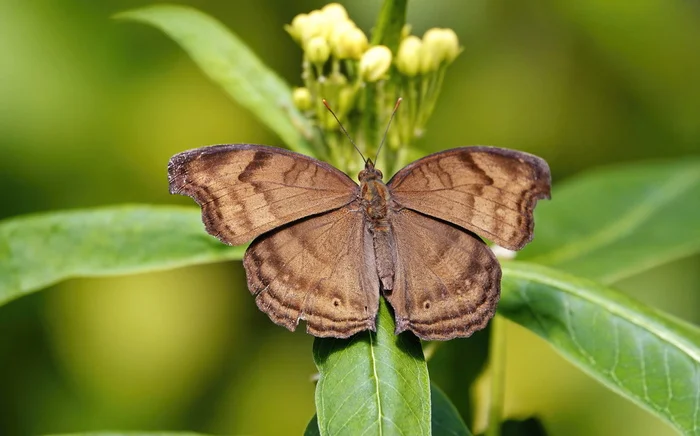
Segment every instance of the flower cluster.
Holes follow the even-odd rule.
[[[404,26],[399,45],[391,49],[384,45],[372,44],[365,33],[350,19],[344,7],[337,3],[331,3],[318,10],[296,16],[285,28],[303,50],[302,75],[304,86],[295,89],[293,93],[294,104],[323,130],[327,156],[334,164],[351,171],[358,169],[351,162],[358,162],[351,148],[338,144],[343,140],[336,122],[323,105],[321,100],[326,99],[347,130],[369,157],[379,146],[377,133],[387,122],[398,98],[403,97],[405,107],[398,112],[387,140],[385,167],[399,167],[405,159],[403,150],[417,137],[421,136],[426,123],[433,110],[447,66],[457,57],[461,50],[456,34],[450,29],[429,29],[421,38],[410,34],[410,26]]]

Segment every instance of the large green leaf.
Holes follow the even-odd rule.
[[[556,267],[586,277],[609,283],[672,260],[700,252],[700,159],[689,158],[682,161],[625,165],[591,171],[555,187],[551,201],[538,204],[534,241],[519,254],[517,258]]]
[[[312,136],[314,131],[309,121],[298,112],[292,101],[290,88],[274,71],[270,69],[233,33],[217,20],[195,9],[183,6],[171,5],[156,5],[119,13],[116,18],[142,22],[160,29],[179,44],[211,79],[222,87],[235,100],[250,111],[269,128],[277,134],[293,150],[313,156],[314,152],[305,136]]]
[[[574,277],[543,266],[518,262],[504,262],[502,296],[498,311],[503,315],[531,330],[548,341],[569,360],[613,390],[634,401],[667,421],[686,434],[700,434],[700,329],[680,321],[635,301],[625,295],[588,280]]]
[[[431,430],[431,410],[430,387],[427,367],[419,340],[409,332],[395,335],[393,318],[383,298],[380,305],[376,333],[364,332],[345,340],[332,338],[316,339],[313,348],[315,361],[321,375],[316,388],[316,406],[319,428],[322,435],[351,434],[377,435],[396,434],[429,435]]]
[[[166,269],[195,264],[242,258],[245,247],[228,247],[205,233],[199,210],[194,208],[143,206],[121,206],[108,208],[49,213],[18,217],[0,221],[0,305],[17,297],[71,277],[116,275]]]
[[[469,430],[454,406],[447,397],[434,383],[431,387],[432,419],[431,427],[433,436],[471,436],[472,434]],[[313,416],[304,433],[304,436],[320,436],[320,432],[316,415]]]

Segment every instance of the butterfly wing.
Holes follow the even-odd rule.
[[[203,221],[208,232],[228,244],[235,245],[247,242],[272,229],[307,216],[342,207],[355,199],[358,186],[345,174],[330,165],[306,156],[279,148],[247,144],[234,144],[205,147],[180,153],[172,157],[168,166],[170,192],[191,196],[202,208]]]
[[[501,269],[497,260],[486,244],[476,236],[454,225],[434,219],[408,209],[403,209],[392,215],[392,228],[396,249],[396,265],[393,291],[384,293],[394,309],[397,334],[408,329],[424,340],[446,340],[458,337],[466,337],[485,326],[494,315],[500,294]]]
[[[375,264],[372,237],[365,224],[364,215],[356,202],[346,207],[298,221],[257,238],[246,251],[244,262],[250,291],[255,296],[258,307],[276,323],[293,331],[301,319],[306,320],[308,333],[321,337],[348,337],[354,333],[368,329],[374,330],[379,296],[379,283]]]
[[[520,249],[532,239],[534,226],[533,211],[538,199],[550,198],[551,177],[548,165],[543,159],[523,152],[492,147],[477,146],[456,148],[433,154],[413,162],[398,172],[388,183],[393,198],[399,205],[455,224],[480,235],[503,247],[514,250]]]

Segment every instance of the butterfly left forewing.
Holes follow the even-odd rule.
[[[272,229],[307,216],[338,208],[349,203],[355,198],[358,187],[347,175],[324,162],[280,148],[248,144],[227,144],[200,148],[180,153],[172,157],[168,166],[168,173],[171,193],[187,195],[193,198],[201,205],[203,221],[208,232],[231,245],[242,244]]]
[[[401,209],[391,216],[392,228],[396,251],[396,272],[393,290],[384,293],[394,309],[397,334],[408,329],[424,340],[446,340],[458,337],[466,337],[485,326],[494,315],[500,294],[501,269],[497,260],[487,245],[476,236],[467,231],[443,221],[434,219],[408,209]]]
[[[300,320],[305,320],[308,332],[319,337],[337,337],[344,338],[363,330],[374,329],[379,297],[379,283],[376,271],[372,238],[365,224],[365,218],[356,202],[345,207],[298,221],[261,236],[254,241],[245,253],[244,261],[249,289],[255,297],[258,307],[276,323],[294,331]]]
[[[547,163],[539,157],[518,151],[492,147],[475,146],[456,148],[429,155],[410,164],[398,172],[387,184],[395,201],[399,205],[458,225],[509,249],[518,250],[532,239],[534,224],[533,211],[538,199],[550,197],[551,176]]]

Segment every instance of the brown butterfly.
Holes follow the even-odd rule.
[[[467,336],[484,327],[494,314],[500,294],[501,269],[496,257],[476,233],[511,251],[520,249],[533,238],[533,210],[538,199],[550,197],[550,171],[542,158],[518,151],[482,146],[455,148],[430,155],[405,166],[386,184],[370,159],[359,174],[359,187],[347,174],[319,160],[279,148],[248,144],[232,144],[199,148],[172,156],[168,166],[170,193],[189,195],[200,205],[206,230],[227,244],[236,245],[252,241],[243,260],[249,288],[259,308],[275,322],[293,331],[301,319],[306,321],[308,332],[316,336],[344,338],[367,329],[374,330],[381,291],[394,310],[397,334],[408,329],[424,340],[443,340]]]

